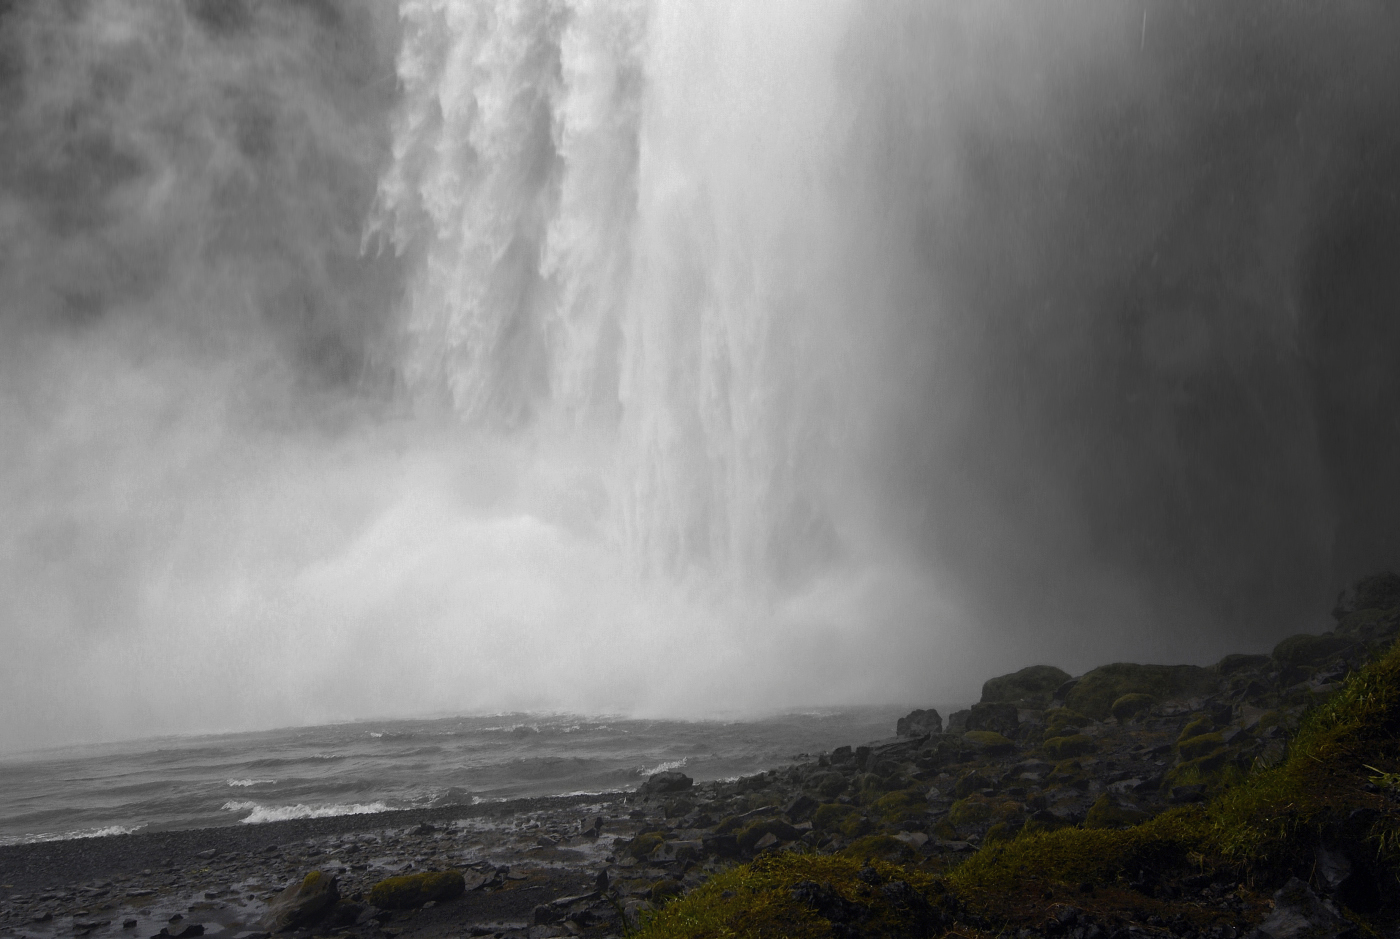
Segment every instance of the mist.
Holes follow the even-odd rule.
[[[1400,131],[1392,119],[1400,14],[1381,3],[973,2],[730,4],[582,2],[17,0],[0,5],[0,691],[0,749],[386,716],[543,709],[705,718],[850,704],[970,700],[986,677],[1039,661],[1078,671],[1112,660],[1204,663],[1325,625],[1332,598],[1353,577],[1400,563],[1399,372]]]

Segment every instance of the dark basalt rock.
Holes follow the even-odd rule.
[[[898,720],[896,727],[896,735],[903,737],[917,737],[943,733],[943,720],[937,709],[923,709],[913,711]]]
[[[666,794],[684,791],[690,788],[693,784],[692,778],[678,771],[665,771],[650,776],[637,790],[637,794],[644,796]]]
[[[1024,708],[1042,708],[1048,705],[1057,688],[1070,679],[1070,675],[1057,667],[1045,665],[1033,665],[1010,674],[996,677],[985,682],[982,688],[980,703],[1008,703]]]

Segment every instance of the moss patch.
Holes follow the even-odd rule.
[[[463,876],[457,869],[439,872],[425,872],[389,878],[379,882],[369,891],[368,898],[370,903],[382,909],[407,909],[419,907],[427,902],[448,900],[462,895],[466,889]]]
[[[868,868],[864,857],[775,854],[716,875],[688,895],[645,917],[633,935],[639,939],[695,939],[724,936],[728,939],[826,939],[840,933],[858,932],[863,937],[929,936],[939,933],[956,903],[938,879],[923,871],[882,861],[874,851]]]
[[[1015,744],[1003,735],[993,731],[976,730],[966,732],[963,736],[964,741],[972,745],[977,749],[988,753],[1007,752],[1015,748]]]
[[[1215,690],[1217,679],[1208,669],[1186,665],[1173,666],[1114,663],[1087,672],[1068,694],[1065,701],[1066,706],[1098,720],[1103,720],[1110,716],[1113,703],[1128,694],[1146,694],[1161,700],[1170,700],[1208,694]]]
[[[1112,703],[1110,710],[1112,716],[1121,722],[1129,721],[1138,714],[1152,707],[1156,702],[1156,698],[1149,694],[1135,693],[1124,694]]]
[[[1096,744],[1093,738],[1082,734],[1076,734],[1071,736],[1053,737],[1044,741],[1042,748],[1051,759],[1062,760],[1091,753],[1096,749]]]

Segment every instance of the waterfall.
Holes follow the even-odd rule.
[[[811,345],[824,298],[804,278],[821,247],[805,228],[821,201],[816,149],[822,94],[786,92],[763,58],[784,56],[784,48],[753,48],[798,30],[758,10],[590,0],[403,0],[398,76],[403,96],[394,124],[393,162],[382,177],[371,240],[409,258],[414,273],[400,312],[402,378],[423,406],[445,406],[463,423],[500,435],[542,441],[555,459],[562,447],[586,462],[603,493],[601,536],[642,572],[709,578],[761,594],[801,581],[840,555],[842,539],[825,499],[837,414]],[[809,35],[788,36],[785,54],[821,58]]]

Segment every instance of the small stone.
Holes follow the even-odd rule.
[[[123,921],[122,926],[123,929],[128,929],[135,928],[138,924],[138,919],[130,918]]]

